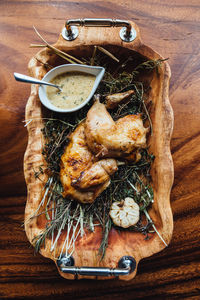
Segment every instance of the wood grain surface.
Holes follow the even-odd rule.
[[[1,145],[0,158],[0,204],[1,208],[0,229],[0,299],[99,299],[196,299],[200,299],[200,265],[199,261],[200,253],[199,245],[200,233],[200,186],[199,182],[200,170],[199,164],[200,146],[200,103],[199,99],[200,69],[200,55],[199,51],[200,37],[199,32],[200,26],[199,1],[176,0],[160,1],[156,0],[142,1],[69,1],[11,1],[1,0],[0,5],[0,58],[1,66],[0,89],[0,141]],[[23,173],[23,158],[27,141],[27,132],[23,125],[25,105],[30,93],[30,86],[15,82],[13,78],[13,72],[27,73],[27,65],[30,58],[36,53],[36,49],[29,49],[29,43],[40,43],[32,28],[33,24],[50,43],[54,43],[66,19],[82,17],[106,17],[133,20],[139,26],[143,41],[162,55],[169,58],[172,74],[170,89],[170,98],[175,117],[175,123],[171,146],[175,168],[175,180],[171,195],[171,201],[174,217],[174,231],[171,243],[164,251],[140,262],[137,275],[132,281],[126,282],[114,280],[108,281],[67,281],[61,278],[53,262],[38,255],[34,255],[34,250],[29,245],[22,226],[26,197],[26,189]]]

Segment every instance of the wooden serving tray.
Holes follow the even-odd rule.
[[[173,112],[168,97],[170,73],[170,68],[167,62],[163,62],[162,66],[159,71],[159,75],[154,75],[151,84],[152,88],[150,94],[153,104],[153,109],[151,115],[154,130],[149,142],[150,144],[150,150],[155,156],[155,160],[152,166],[152,175],[154,194],[154,203],[149,211],[149,213],[157,229],[167,244],[169,243],[172,235],[173,227],[173,222],[172,213],[170,205],[170,193],[173,181],[173,164],[170,149],[170,142],[173,126]],[[25,230],[30,243],[33,243],[33,238],[41,233],[45,226],[46,222],[44,217],[30,219],[37,208],[43,196],[44,190],[44,185],[47,180],[47,175],[43,174],[39,179],[34,177],[34,170],[38,169],[41,164],[45,165],[45,161],[42,153],[43,146],[45,141],[42,133],[43,123],[44,109],[38,97],[38,87],[32,84],[31,93],[26,106],[26,121],[33,120],[27,125],[28,133],[28,144],[24,158],[24,171],[27,188],[27,199],[25,213]],[[144,236],[140,233],[124,231],[119,234],[114,228],[110,231],[108,246],[104,259],[100,261],[98,251],[101,238],[101,228],[96,228],[94,233],[88,233],[82,238],[77,240],[75,252],[73,254],[76,266],[105,267],[116,268],[121,257],[125,255],[134,257],[138,266],[140,259],[153,255],[165,248],[164,244],[155,232],[149,240],[144,240]],[[162,58],[158,53],[142,43],[140,36],[139,30],[135,23],[130,22],[132,27],[137,31],[137,38],[132,42],[128,43],[121,40],[119,36],[119,28],[80,28],[78,38],[73,41],[68,41],[64,40],[61,34],[54,46],[63,51],[80,58],[86,53],[91,53],[94,45],[103,46],[115,55],[120,56],[131,55],[134,57],[140,54],[148,59],[158,59]],[[31,76],[41,79],[47,71],[44,65],[38,62],[49,63],[54,66],[57,62],[56,55],[52,54],[49,49],[44,48],[35,55],[30,61],[28,67]],[[55,261],[56,263],[56,255],[50,252],[50,240],[47,239],[44,247],[39,251],[42,255]],[[118,277],[123,280],[130,280],[136,275],[137,267],[134,272],[126,276]],[[68,279],[75,279],[74,275],[62,273],[58,267],[60,275]],[[57,254],[61,250],[64,237],[61,236],[58,243]],[[87,277],[91,278],[104,279],[109,277]],[[78,276],[78,278],[85,278],[88,276]]]

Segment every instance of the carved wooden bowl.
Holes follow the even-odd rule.
[[[167,244],[169,243],[172,235],[173,227],[172,211],[170,205],[170,193],[173,181],[173,164],[170,149],[170,142],[173,126],[173,113],[168,97],[170,73],[170,68],[167,62],[163,62],[162,66],[159,71],[159,76],[155,71],[151,81],[151,89],[149,97],[151,97],[153,104],[151,115],[154,130],[153,135],[149,137],[150,150],[155,156],[155,160],[152,166],[152,184],[154,191],[154,203],[149,211],[149,213],[157,229]],[[28,145],[25,153],[24,162],[24,171],[27,188],[27,200],[25,212],[25,231],[30,242],[33,243],[33,238],[39,234],[45,227],[46,221],[45,217],[41,217],[29,219],[37,208],[43,196],[44,190],[44,185],[47,180],[47,175],[44,173],[40,179],[34,177],[34,171],[41,165],[46,163],[42,154],[44,139],[41,129],[43,128],[43,121],[41,118],[45,116],[45,110],[38,98],[38,87],[33,85],[31,89],[31,93],[26,106],[26,121],[32,119],[32,122],[28,124]],[[94,233],[88,232],[86,236],[77,240],[75,252],[73,254],[76,266],[87,266],[116,268],[121,257],[125,255],[134,257],[136,261],[137,265],[142,258],[148,257],[162,250],[166,247],[157,234],[153,234],[149,240],[144,240],[144,236],[140,233],[124,231],[119,234],[114,228],[110,233],[108,247],[106,251],[105,257],[101,262],[98,258],[98,251],[101,238],[101,228],[96,228]],[[159,54],[141,42],[138,26],[131,21],[132,27],[137,31],[137,37],[133,42],[127,43],[122,41],[119,36],[119,28],[81,28],[77,39],[73,41],[68,41],[64,40],[61,33],[57,42],[54,46],[78,58],[86,55],[91,56],[94,45],[102,46],[118,57],[131,56],[136,59],[140,56],[150,59],[157,59],[162,58]],[[61,63],[55,54],[53,54],[48,48],[44,48],[35,55],[30,61],[28,67],[31,76],[41,79],[47,71],[44,65],[39,62],[48,63],[55,66]],[[56,263],[56,255],[50,252],[50,240],[47,239],[44,247],[39,251],[42,255],[55,261]],[[137,267],[134,272],[126,276],[118,277],[123,280],[130,280],[136,275]],[[68,279],[75,279],[74,275],[62,273],[58,267],[60,275]],[[58,254],[61,249],[64,237],[61,235],[57,248]],[[105,277],[88,277],[90,278],[105,279]],[[86,276],[78,276],[78,278],[86,278]]]

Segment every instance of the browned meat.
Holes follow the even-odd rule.
[[[120,119],[115,122],[114,121],[106,109],[105,105],[100,103],[98,98],[87,114],[85,130],[86,140],[89,147],[92,152],[98,157],[119,157],[123,158],[129,155],[138,148],[146,147],[146,134],[148,130],[143,125],[141,115],[128,115]]]
[[[110,183],[110,175],[114,173],[117,169],[117,164],[115,159],[105,159],[97,161],[97,159],[88,148],[86,142],[84,129],[86,124],[83,121],[69,137],[70,141],[66,148],[64,153],[61,158],[61,164],[60,177],[62,185],[64,190],[63,195],[65,197],[70,197],[83,203],[89,203],[93,202],[96,198]]]
[[[109,109],[113,109],[118,106],[118,105],[128,101],[130,98],[134,93],[133,89],[122,93],[118,93],[106,96],[105,98],[106,102],[106,108]]]

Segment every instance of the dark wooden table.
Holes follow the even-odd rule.
[[[0,158],[0,215],[0,299],[97,299],[131,299],[200,299],[200,251],[199,247],[200,231],[200,128],[200,101],[199,97],[200,79],[200,54],[199,50],[200,40],[200,0],[185,0],[113,1],[45,1],[29,0],[25,1],[3,0],[0,3],[0,68],[1,72],[0,81],[0,141],[1,145]],[[67,281],[60,277],[54,263],[38,255],[34,256],[34,250],[30,246],[22,226],[26,197],[26,188],[23,176],[23,157],[27,142],[27,133],[23,123],[25,106],[30,92],[30,86],[16,83],[13,78],[13,72],[27,73],[27,65],[30,58],[38,51],[29,47],[29,43],[40,43],[32,28],[34,24],[50,43],[55,43],[66,18],[105,17],[132,20],[140,27],[142,39],[148,45],[165,57],[169,57],[172,74],[170,89],[170,100],[174,110],[175,122],[171,145],[175,169],[175,178],[171,196],[171,202],[174,218],[174,231],[171,243],[165,250],[141,262],[135,279],[128,282],[123,282],[115,280],[109,281]]]

